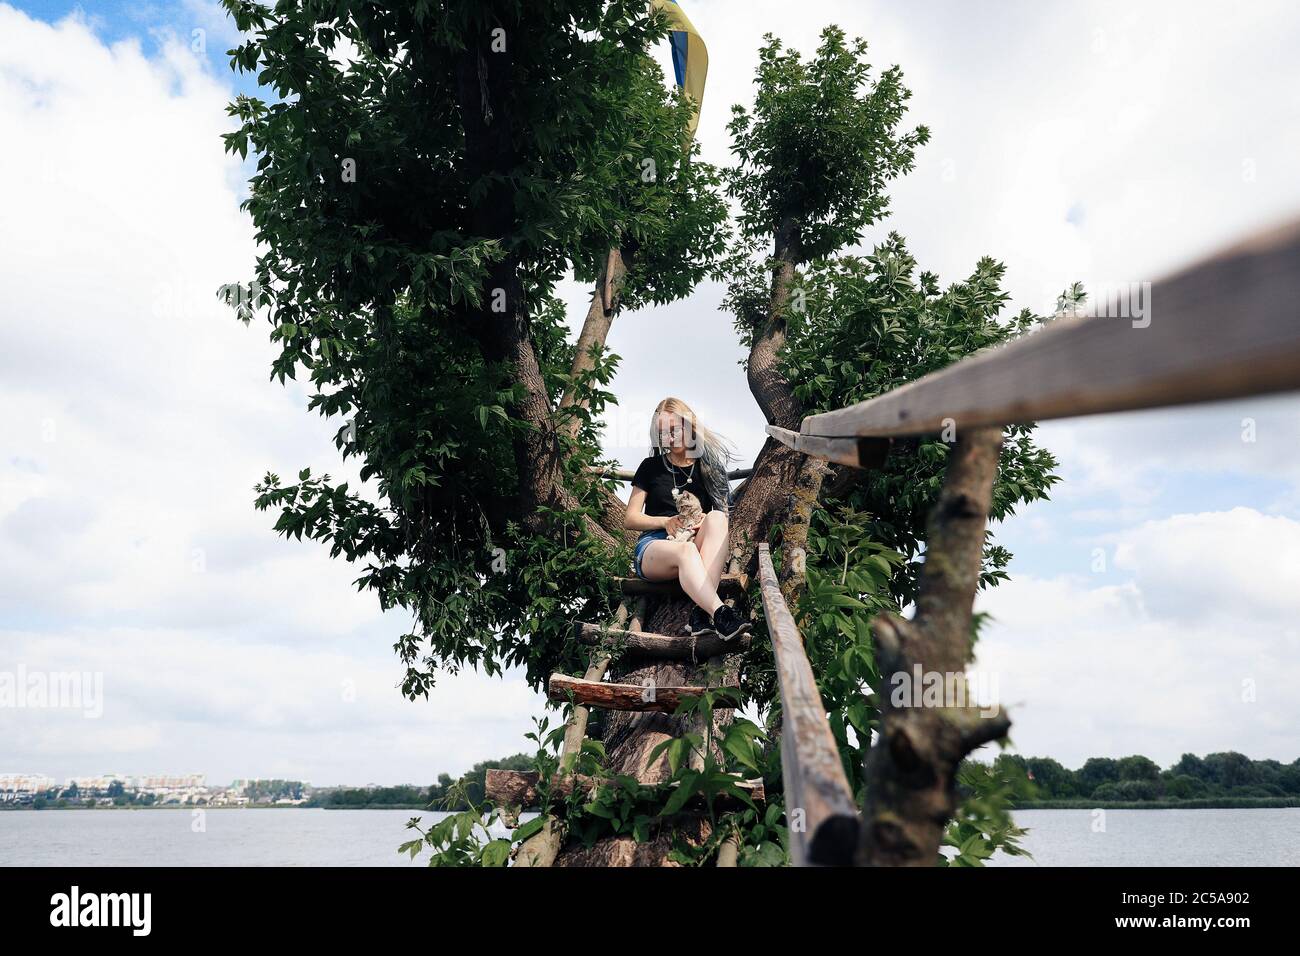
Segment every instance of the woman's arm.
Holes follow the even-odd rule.
[[[625,517],[625,527],[632,530],[641,531],[664,529],[673,516],[650,516],[643,513],[646,496],[646,490],[633,485]]]

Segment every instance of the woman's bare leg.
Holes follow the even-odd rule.
[[[725,567],[729,551],[729,528],[727,515],[719,511],[711,511],[704,516],[703,522],[697,531],[693,542],[700,554],[710,586],[716,591]]]
[[[711,615],[723,603],[717,593],[716,586],[710,581],[699,552],[692,541],[681,542],[661,540],[654,540],[648,544],[642,554],[641,567],[643,575],[649,580],[670,580],[676,577],[686,593],[694,602]]]

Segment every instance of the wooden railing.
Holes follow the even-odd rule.
[[[1299,222],[1256,236],[1151,285],[1141,301],[1143,315],[1062,318],[1009,343],[976,354],[900,388],[852,406],[806,417],[798,432],[768,425],[768,434],[798,452],[854,467],[879,467],[893,438],[1111,412],[1188,404],[1300,389],[1300,226]],[[785,722],[781,741],[787,824],[798,810],[805,814],[805,830],[790,829],[790,850],[794,865],[850,862],[859,840],[860,822],[802,643],[779,589],[766,543],[758,550],[762,596],[776,658]]]
[[[844,408],[806,417],[798,433],[769,425],[767,432],[793,449],[841,463],[860,467],[880,458],[879,444],[859,440],[939,433],[950,427],[962,429],[1219,400],[1300,388],[1300,226],[1299,222],[1254,237],[1152,285],[1142,299],[1143,318],[1107,317],[1062,318],[1009,343],[988,349],[883,395]]]
[[[859,824],[857,809],[797,626],[784,600],[771,559],[768,543],[761,543],[758,555],[761,596],[774,653],[782,710],[781,752],[789,851],[793,865],[851,865],[857,844]]]

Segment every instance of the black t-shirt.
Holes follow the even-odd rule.
[[[678,513],[672,494],[674,482],[678,488],[692,492],[699,500],[704,513],[713,511],[714,505],[703,481],[703,464],[701,459],[695,459],[692,465],[682,468],[668,461],[666,456],[653,455],[644,459],[637,468],[632,480],[632,486],[646,490],[644,513],[651,516],[670,516]],[[693,476],[687,481],[688,472]]]

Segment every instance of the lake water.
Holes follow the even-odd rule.
[[[201,830],[191,809],[133,810],[57,810],[0,812],[0,865],[149,866],[426,866],[429,853],[425,852],[413,862],[407,854],[398,855],[397,846],[419,836],[404,826],[411,817],[421,817],[426,827],[447,814],[406,810],[243,809],[215,808],[204,811]],[[507,831],[499,827],[493,836],[505,836]]]
[[[1300,866],[1300,808],[1240,809],[1084,810],[1023,810],[1013,814],[1016,825],[1030,829],[1020,844],[1035,857],[1033,861],[999,854],[989,865],[1033,866]]]
[[[189,810],[61,810],[0,812],[0,865],[287,866],[423,866],[427,852],[412,862],[395,849],[416,834],[403,826],[414,815],[429,823],[444,815],[408,810],[208,809],[199,832]],[[1092,810],[1026,810],[1014,814],[1018,824],[1031,830],[1021,843],[1037,857],[1034,861],[999,856],[990,865],[1096,866],[1200,866],[1233,865],[1300,866],[1300,808],[1237,810],[1108,810],[1096,824]]]

